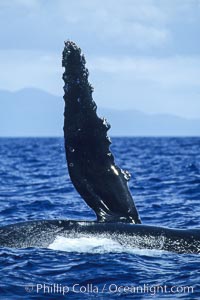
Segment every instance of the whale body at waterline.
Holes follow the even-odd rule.
[[[62,64],[65,69],[63,76],[64,83],[64,99],[65,103],[64,120],[64,128],[65,150],[69,174],[75,188],[90,208],[92,208],[97,217],[97,221],[52,220],[40,220],[18,223],[4,226],[0,228],[0,246],[16,248],[39,247],[45,248],[50,246],[58,237],[68,237],[72,238],[89,237],[101,237],[116,241],[125,247],[135,247],[141,249],[154,249],[165,250],[180,253],[200,253],[200,229],[171,229],[163,227],[143,225],[128,186],[128,182],[130,178],[129,172],[122,169],[116,165],[114,157],[109,148],[111,143],[107,135],[110,126],[104,118],[99,118],[96,111],[97,107],[92,97],[93,88],[88,81],[88,77],[89,73],[85,66],[85,59],[80,49],[73,42],[67,41],[64,48]]]
[[[193,229],[183,230],[171,229],[163,227],[133,224],[129,223],[122,223],[118,222],[112,223],[89,221],[57,220],[40,220],[36,221],[23,222],[5,226],[0,228],[0,247],[10,247],[19,248],[36,247],[47,248],[59,237],[76,238],[96,236],[116,241],[125,247],[131,247],[143,249],[153,249],[171,251],[179,253],[200,253],[200,229]]]

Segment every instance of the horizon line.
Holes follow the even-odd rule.
[[[200,138],[200,135],[111,135],[110,138]],[[31,136],[0,136],[0,139],[20,139],[25,138],[23,139],[34,138],[45,138],[60,138],[64,139],[64,136],[56,135],[52,135],[40,136],[35,135]]]

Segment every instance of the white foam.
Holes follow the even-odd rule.
[[[117,242],[107,238],[97,237],[92,236],[75,238],[68,238],[60,236],[58,236],[54,241],[52,244],[50,244],[48,248],[55,250],[59,250],[69,252],[91,253],[97,253],[112,252],[121,251],[122,246]]]
[[[143,249],[133,248],[130,246],[124,246],[119,243],[116,241],[109,238],[103,237],[88,236],[80,237],[67,237],[57,236],[53,243],[49,245],[49,249],[69,252],[88,253],[127,253],[140,255],[151,256],[158,256],[164,253],[162,252],[164,251],[159,250],[151,249],[153,250],[147,249]]]

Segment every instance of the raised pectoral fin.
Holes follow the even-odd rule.
[[[137,223],[141,223],[133,200],[127,185],[128,174],[115,165],[114,158],[109,148],[111,142],[107,135],[110,126],[105,120],[98,117],[96,111],[97,107],[92,97],[93,88],[88,81],[88,77],[89,73],[85,66],[85,59],[80,50],[73,42],[67,41],[63,52],[63,58],[62,63],[65,70],[63,77],[65,83],[64,88],[65,113],[64,114],[64,130],[66,155],[70,177],[76,189],[87,203],[96,213],[98,220],[105,221],[121,221]]]

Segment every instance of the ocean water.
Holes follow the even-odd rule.
[[[97,237],[84,237],[77,239],[63,238],[59,237],[46,249],[31,248],[27,249],[18,249],[0,248],[0,299],[4,300],[9,299],[108,299],[200,299],[200,255],[180,254],[157,250],[150,250],[124,247],[113,240]],[[129,185],[143,223],[147,224],[179,228],[200,228],[200,138],[113,138],[112,148],[117,165],[129,171],[132,175]],[[63,138],[37,138],[11,139],[1,138],[0,146],[0,226],[23,221],[41,219],[62,219],[92,220],[96,217],[76,192],[71,184],[66,165]]]

